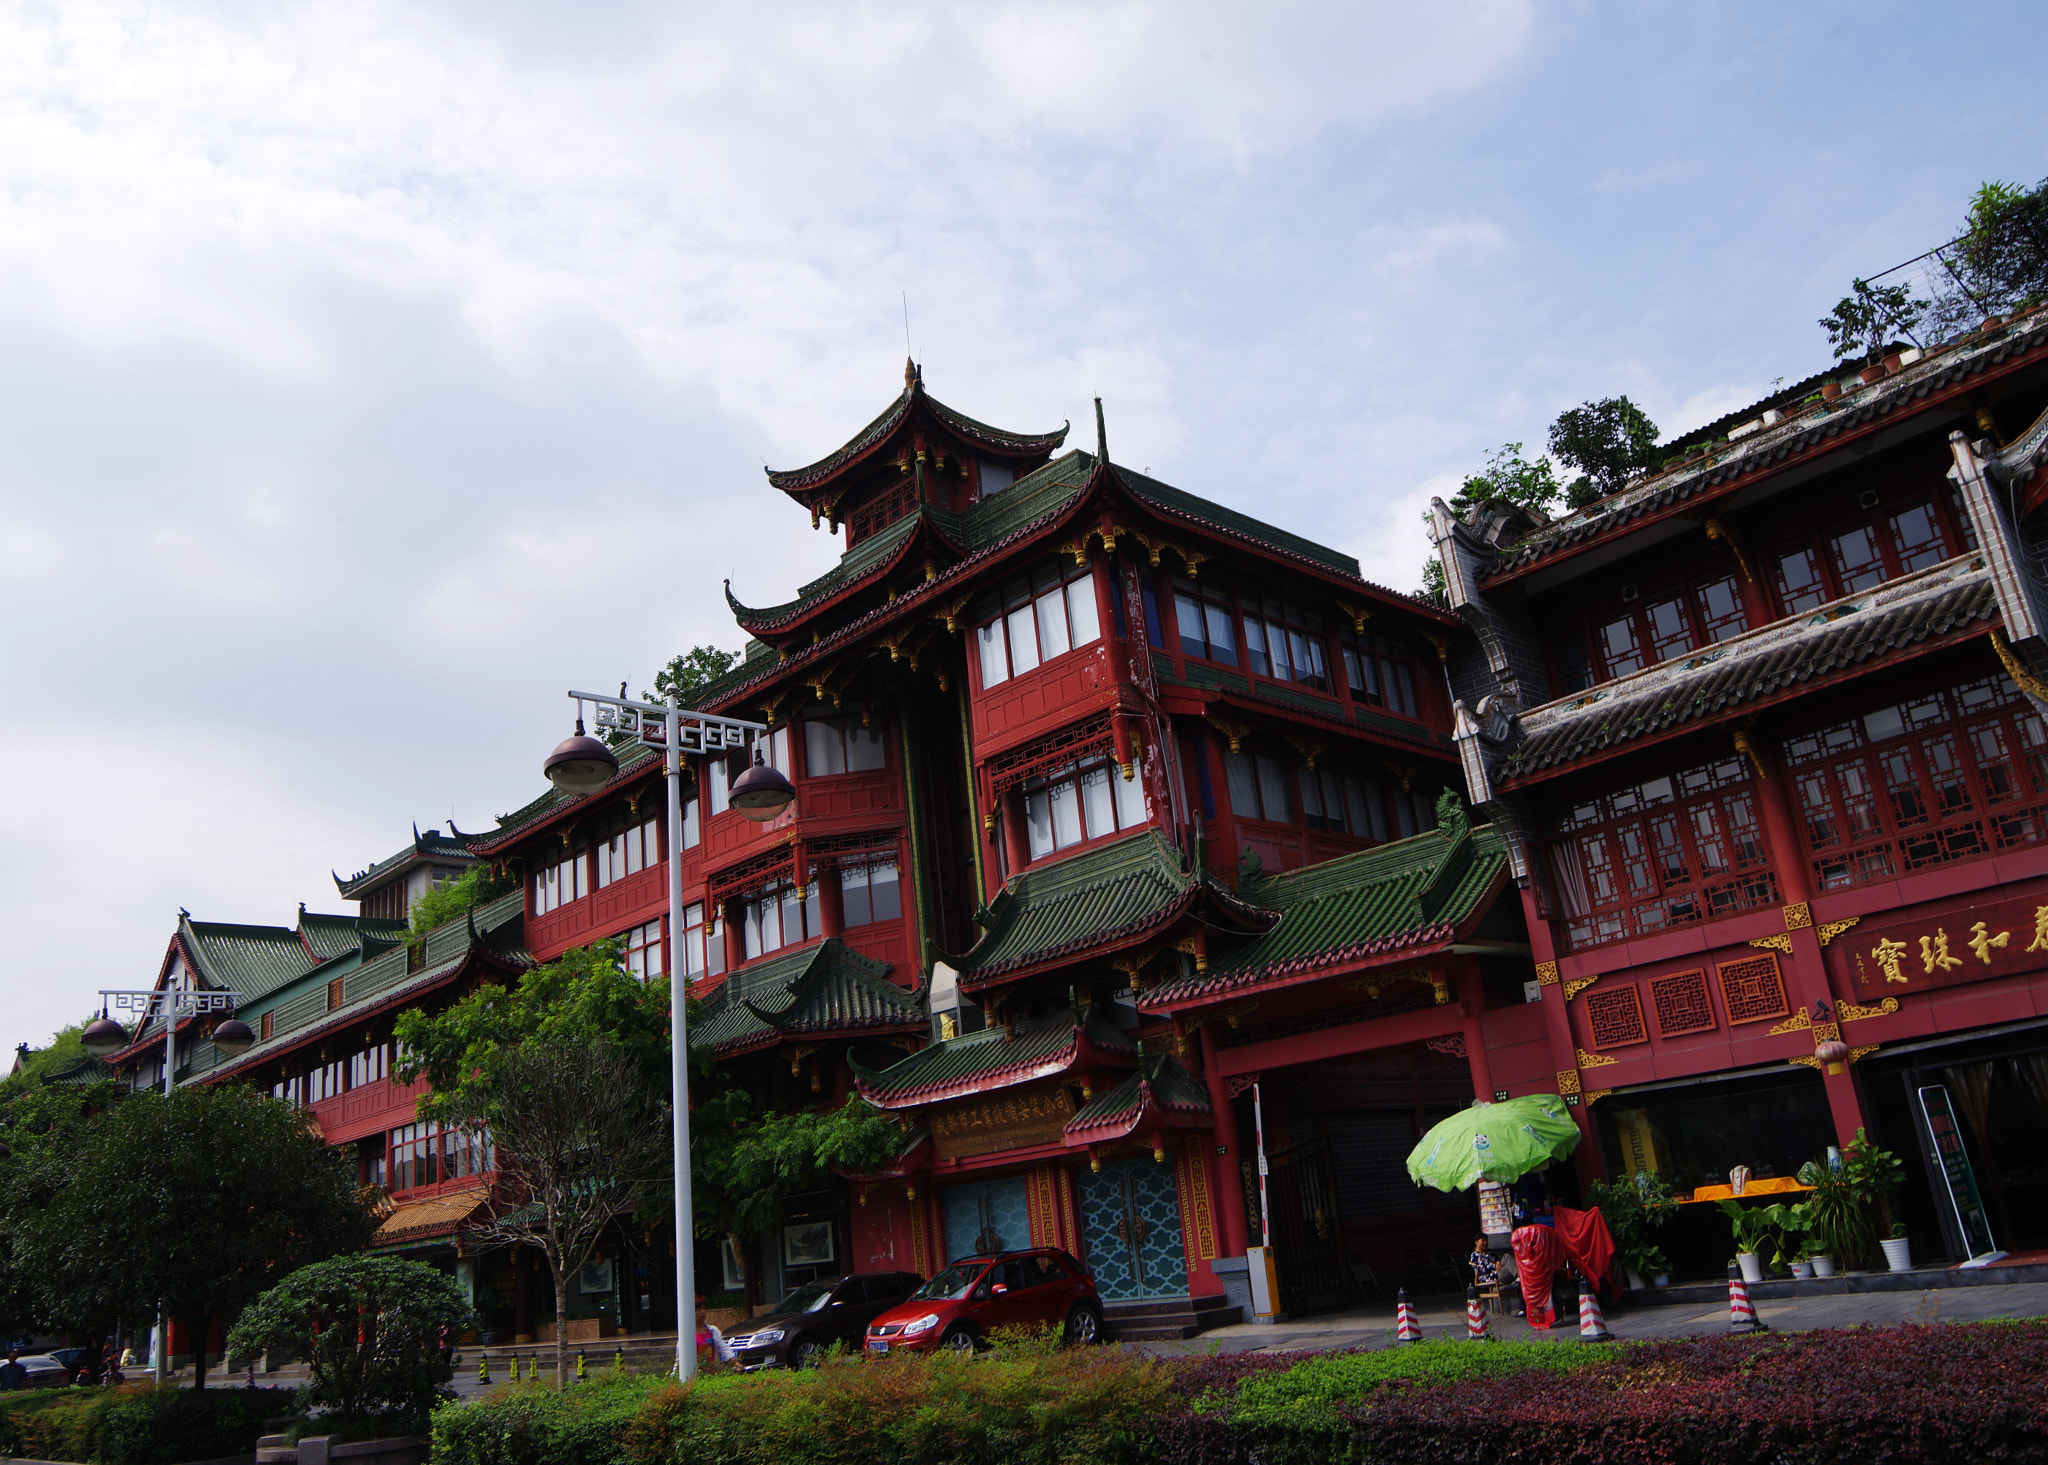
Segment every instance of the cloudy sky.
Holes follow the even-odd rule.
[[[1675,434],[1826,364],[1817,318],[1847,285],[1948,238],[1977,182],[2048,174],[2037,57],[2048,17],[2038,5],[1846,3],[1698,6],[1510,0],[887,4],[220,3],[0,3],[0,744],[14,776],[0,801],[1,1037],[39,1044],[102,987],[149,983],[181,905],[210,920],[287,922],[299,901],[342,910],[329,879],[397,849],[413,821],[480,827],[537,791],[537,762],[566,729],[566,687],[644,684],[669,654],[704,640],[737,646],[717,585],[769,604],[827,564],[833,546],[759,477],[841,443],[900,389],[905,320],[932,391],[973,416],[1025,431],[1081,421],[1101,394],[1119,460],[1353,551],[1386,584],[1415,585],[1421,506],[1508,439],[1536,443],[1561,407],[1625,391]]]

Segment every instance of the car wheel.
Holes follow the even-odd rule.
[[[964,1324],[953,1324],[941,1337],[939,1341],[940,1347],[959,1354],[971,1354],[978,1344],[974,1332]]]
[[[812,1339],[807,1338],[799,1340],[792,1345],[788,1354],[788,1366],[795,1369],[813,1368],[817,1366],[824,1350],[818,1342]]]
[[[1098,1313],[1092,1308],[1084,1304],[1071,1309],[1065,1320],[1065,1335],[1067,1343],[1079,1345],[1089,1345],[1101,1340],[1102,1321]]]

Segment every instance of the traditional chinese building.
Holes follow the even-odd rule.
[[[1860,374],[1824,373],[1676,442],[1663,471],[1558,521],[1491,502],[1460,522],[1439,501],[1433,531],[1455,610],[1473,632],[1449,657],[1467,790],[1503,839],[1531,942],[1555,1084],[1600,1143],[1580,1149],[1583,1173],[1658,1170],[1682,1188],[1721,1183],[1736,1164],[1776,1184],[1862,1127],[1912,1161],[1934,1158],[1919,1093],[1944,1088],[1972,1155],[1999,1247],[2048,1246],[2048,937],[2048,734],[2043,725],[2042,448],[2048,437],[2048,318],[2038,314]],[[1938,1170],[1912,1164],[1906,1216],[1921,1253],[1963,1248]]]

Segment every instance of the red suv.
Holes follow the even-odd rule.
[[[903,1303],[875,1317],[867,1327],[866,1344],[869,1353],[946,1348],[965,1352],[974,1349],[992,1330],[1007,1326],[1062,1325],[1069,1342],[1093,1343],[1102,1335],[1102,1306],[1093,1280],[1077,1259],[1057,1249],[1043,1248],[962,1259],[949,1265]]]

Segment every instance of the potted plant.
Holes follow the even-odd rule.
[[[1816,1266],[1816,1275],[1832,1276],[1836,1263],[1852,1269],[1875,1251],[1877,1237],[1873,1206],[1851,1178],[1845,1166],[1837,1167],[1818,1160],[1803,1164],[1795,1178],[1811,1189],[1797,1206],[1814,1246],[1815,1255],[1827,1263],[1825,1271]]]
[[[1790,1267],[1793,1277],[1801,1280],[1810,1279],[1815,1276],[1814,1257],[1814,1242],[1809,1237],[1800,1243],[1791,1260]]]
[[[1729,1218],[1737,1253],[1736,1260],[1746,1282],[1754,1283],[1762,1281],[1766,1262],[1771,1270],[1778,1270],[1786,1264],[1787,1236],[1802,1231],[1805,1223],[1790,1206],[1781,1203],[1748,1208],[1732,1198],[1716,1202]]]
[[[1912,1269],[1909,1239],[1904,1222],[1895,1222],[1891,1228],[1890,1234],[1880,1242],[1891,1271],[1904,1272]]]
[[[1630,1287],[1640,1289],[1646,1278],[1669,1273],[1670,1262],[1650,1234],[1678,1213],[1679,1205],[1668,1184],[1657,1173],[1645,1171],[1619,1181],[1593,1183],[1586,1192],[1588,1203],[1600,1212],[1614,1240],[1615,1247],[1629,1273]]]
[[[1928,308],[1928,302],[1913,300],[1905,285],[1874,286],[1860,278],[1853,281],[1851,294],[1843,298],[1829,315],[1818,322],[1829,336],[1830,346],[1841,361],[1863,354],[1866,364],[1859,374],[1866,385],[1881,379],[1888,373],[1883,359],[1885,346],[1899,334],[1912,339],[1911,331]]]

